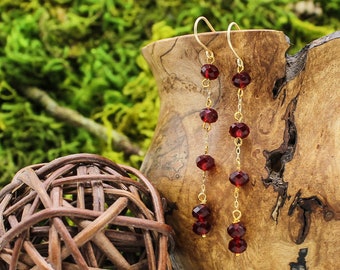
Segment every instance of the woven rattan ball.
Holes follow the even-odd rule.
[[[16,174],[11,182],[0,191],[0,209],[2,222],[0,222],[0,269],[142,269],[171,269],[168,253],[168,243],[173,230],[164,222],[162,202],[158,193],[150,183],[138,170],[122,165],[118,165],[103,157],[91,154],[76,154],[59,158],[49,163],[30,166],[22,169]]]

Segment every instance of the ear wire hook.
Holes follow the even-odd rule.
[[[241,30],[237,23],[235,22],[231,22],[228,27],[227,32],[227,38],[228,44],[230,48],[236,57],[237,58],[238,72],[239,72],[243,71],[244,67],[243,61],[239,55],[237,54],[232,45],[231,40],[231,29],[234,25],[235,26],[239,29],[237,30]]]
[[[213,52],[209,49],[208,49],[206,45],[203,44],[200,40],[198,36],[197,27],[198,29],[198,23],[202,20],[203,20],[212,32],[216,32],[215,30],[207,18],[203,16],[201,16],[197,18],[194,24],[194,35],[196,40],[204,49],[206,53],[207,58],[210,59],[211,59],[211,64],[214,60],[214,56]]]

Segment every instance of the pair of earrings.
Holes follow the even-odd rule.
[[[230,251],[236,254],[240,254],[246,250],[247,244],[243,237],[246,231],[245,227],[241,221],[242,213],[240,209],[239,196],[240,188],[249,182],[249,177],[247,173],[241,170],[241,148],[243,140],[249,135],[250,131],[249,127],[243,122],[242,101],[245,87],[250,83],[251,79],[248,73],[244,71],[244,63],[234,49],[231,42],[231,30],[233,26],[240,27],[234,22],[228,25],[227,36],[227,40],[229,46],[236,58],[237,68],[236,74],[231,79],[233,84],[237,90],[237,109],[234,114],[235,122],[230,125],[229,133],[233,140],[235,147],[235,152],[236,170],[229,175],[229,180],[235,187],[233,195],[234,197],[234,208],[232,212],[233,222],[227,227],[227,232],[232,238],[229,243],[228,247]],[[212,126],[218,119],[218,112],[212,107],[211,90],[211,81],[217,79],[220,73],[218,69],[214,64],[215,60],[214,53],[201,42],[198,36],[197,31],[198,24],[202,19],[213,33],[215,30],[207,19],[202,16],[195,21],[194,28],[194,35],[198,43],[202,46],[205,51],[206,57],[206,63],[201,68],[201,72],[203,79],[201,84],[203,89],[207,96],[205,107],[200,111],[199,115],[203,123],[202,127],[204,131],[204,154],[197,157],[196,162],[197,167],[202,171],[202,180],[199,194],[198,195],[199,204],[194,207],[191,214],[197,219],[193,226],[193,231],[204,238],[211,229],[211,225],[209,221],[211,211],[207,203],[206,186],[206,182],[208,178],[208,171],[214,168],[215,164],[215,160],[209,153],[209,136]]]

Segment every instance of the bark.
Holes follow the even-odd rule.
[[[233,115],[237,107],[237,93],[230,79],[236,72],[235,58],[228,46],[225,32],[199,34],[201,41],[213,51],[216,59],[214,63],[220,70],[220,77],[211,83],[213,107],[218,111],[219,117],[209,134],[209,153],[215,158],[216,167],[208,173],[206,184],[207,203],[212,210],[210,221],[213,227],[205,239],[192,233],[192,225],[195,220],[191,214],[192,208],[199,203],[197,199],[202,179],[201,174],[195,163],[196,157],[204,153],[204,134],[198,113],[205,105],[205,96],[202,90],[200,68],[206,62],[205,53],[192,35],[182,36],[155,42],[145,47],[143,53],[150,66],[157,81],[161,103],[159,120],[153,141],[141,169],[167,199],[172,207],[167,219],[176,232],[176,248],[174,254],[174,269],[301,269],[337,269],[340,250],[340,192],[338,186],[339,179],[340,143],[339,137],[340,127],[340,93],[338,89],[340,82],[340,32],[319,39],[306,46],[302,51],[293,56],[286,55],[288,40],[282,32],[266,30],[233,31],[231,35],[235,50],[243,59],[246,71],[250,74],[252,81],[245,91],[243,99],[244,122],[250,126],[250,136],[245,139],[241,148],[242,169],[250,175],[250,183],[241,189],[239,201],[243,222],[247,229],[245,237],[248,247],[244,254],[236,257],[228,249],[228,243],[231,239],[225,228],[232,223],[233,197],[234,188],[227,179],[236,168],[234,143],[228,132],[231,124],[235,121]]]

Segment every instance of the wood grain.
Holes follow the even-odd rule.
[[[174,208],[166,219],[176,232],[176,246],[173,256],[175,269],[219,269],[294,269],[298,263],[299,251],[309,269],[338,269],[340,249],[340,197],[339,180],[340,142],[339,138],[340,126],[340,90],[340,45],[339,32],[311,43],[296,56],[286,56],[289,43],[283,32],[267,30],[247,31],[232,31],[231,36],[235,50],[243,59],[246,71],[250,74],[252,81],[245,91],[243,102],[244,121],[250,126],[251,132],[242,147],[243,168],[251,177],[250,183],[240,191],[240,205],[247,230],[245,237],[248,247],[246,252],[237,257],[228,250],[229,237],[225,229],[232,221],[233,187],[228,180],[229,174],[236,169],[233,141],[228,132],[237,104],[237,89],[232,85],[231,78],[236,72],[236,60],[227,44],[226,32],[204,33],[199,35],[201,41],[213,51],[216,59],[215,64],[220,70],[220,77],[211,83],[213,106],[219,113],[219,120],[212,125],[209,141],[210,151],[216,162],[216,168],[209,173],[207,184],[208,203],[212,210],[211,222],[214,227],[205,239],[192,233],[192,225],[195,220],[191,214],[192,207],[198,204],[197,196],[201,182],[201,173],[194,161],[204,150],[202,123],[197,113],[205,106],[205,96],[202,90],[200,68],[206,62],[205,53],[192,34],[155,42],[145,47],[143,53],[157,81],[161,103],[159,119],[154,138],[141,169]]]

